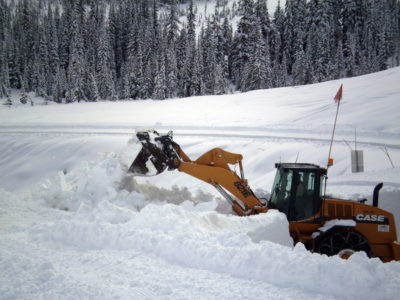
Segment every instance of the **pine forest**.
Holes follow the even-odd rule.
[[[26,93],[33,92],[49,101],[64,103],[87,101],[130,99],[163,99],[198,95],[225,94],[235,92],[314,83],[375,72],[399,65],[400,55],[400,1],[393,0],[288,0],[270,13],[265,0],[219,0],[214,10],[205,16],[203,11],[198,10],[197,1],[119,0],[0,0],[0,97],[7,97],[13,88],[21,91],[21,102],[26,100]],[[200,22],[200,14],[205,19]]]

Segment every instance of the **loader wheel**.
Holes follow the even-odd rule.
[[[337,231],[328,235],[321,240],[316,248],[316,252],[321,254],[325,254],[329,256],[338,255],[342,258],[345,259],[349,258],[354,252],[360,251],[364,251],[368,256],[368,257],[372,257],[373,253],[370,245],[366,239],[358,233],[350,231]]]

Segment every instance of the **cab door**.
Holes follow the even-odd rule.
[[[321,207],[321,201],[322,203],[321,195],[322,181],[320,175],[310,170],[293,170],[292,194],[288,219],[289,221],[314,220],[319,212]]]

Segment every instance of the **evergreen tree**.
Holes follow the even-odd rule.
[[[49,63],[48,44],[46,32],[45,32],[43,27],[40,28],[39,51],[37,61],[38,66],[34,69],[37,71],[37,79],[36,94],[43,97],[48,98],[47,90],[48,92],[48,79],[50,74],[49,69]]]
[[[167,94],[167,84],[165,74],[165,64],[164,60],[161,60],[160,66],[158,67],[158,71],[155,80],[155,85],[153,93],[153,97],[154,99],[163,100],[166,98]]]
[[[335,52],[333,50],[336,48],[334,42],[334,23],[331,2],[329,1],[314,1],[309,2],[312,7],[311,16],[311,26],[308,33],[308,44],[312,44],[307,47],[307,51],[306,55],[308,60],[312,61],[312,75],[315,79],[310,82],[306,82],[304,83],[319,82],[333,78],[332,77],[332,64]]]
[[[0,98],[8,96],[10,87],[9,84],[10,80],[9,79],[8,62],[7,55],[7,51],[4,43],[0,49]]]
[[[204,91],[205,89],[204,84],[202,78],[202,71],[204,67],[202,64],[201,56],[199,51],[196,51],[195,61],[193,74],[194,90],[195,90],[194,94],[197,95],[204,95]]]
[[[206,28],[203,33],[201,42],[202,48],[203,74],[202,79],[204,86],[203,94],[215,94],[215,89],[216,79],[215,77],[217,74],[216,70],[217,66],[217,38],[215,32],[215,19],[212,21],[208,20]],[[222,76],[221,71],[220,74]]]
[[[223,22],[218,16],[216,11],[212,24],[212,29],[214,37],[215,47],[216,48],[215,57],[216,66],[215,68],[216,72],[216,76],[221,77],[217,79],[219,83],[217,84],[219,85],[218,90],[223,91],[226,93],[230,90],[230,75],[231,64],[230,60],[232,43],[232,29],[227,22],[226,17]],[[217,94],[217,91],[213,92]]]
[[[149,99],[153,95],[154,85],[153,69],[150,60],[145,67],[144,70],[140,92],[140,98],[145,99]]]
[[[362,9],[360,0],[355,1],[351,0],[343,0],[343,48],[346,71],[346,76],[350,77],[358,75],[358,69],[357,67],[360,63],[359,59],[358,59],[361,54],[362,50],[359,42],[361,37],[363,21]]]
[[[94,102],[98,100],[99,98],[103,99],[107,99],[105,98],[101,98],[100,95],[99,90],[98,83],[94,74],[88,71],[86,71],[86,75],[85,77],[87,78],[85,82],[85,86],[86,90],[85,95],[87,100],[90,101]],[[109,98],[110,101],[113,98]]]
[[[167,31],[167,42],[168,48],[174,48],[174,46],[177,40],[179,32],[179,23],[180,23],[178,15],[178,8],[176,2],[176,0],[171,0],[170,9],[166,25]]]
[[[167,85],[167,97],[170,98],[175,98],[178,94],[178,70],[176,54],[173,48],[169,47],[168,49],[167,47],[166,62],[167,60],[166,67],[166,73],[167,79],[166,77]]]
[[[267,44],[268,48],[270,48],[271,44],[271,40],[272,26],[269,16],[269,14],[267,6],[267,1],[265,0],[256,0],[255,7],[255,12],[259,22],[263,39]]]
[[[298,60],[299,56],[304,50],[304,42],[306,39],[306,15],[307,17],[306,0],[287,0],[285,8],[286,18],[284,32],[284,38],[285,42],[284,46],[288,69],[289,74],[293,73],[292,72],[292,67],[296,59]]]
[[[215,71],[215,83],[214,90],[213,94],[219,95],[226,94],[228,91],[228,84],[224,75],[224,69],[222,65],[223,64],[218,63],[216,66]]]
[[[396,49],[398,46],[400,33],[399,30],[399,26],[398,15],[396,15],[397,10],[396,1],[399,6],[398,1],[390,0],[385,1],[380,1],[379,6],[382,15],[380,19],[381,26],[380,39],[379,37],[381,50],[382,52],[380,53],[382,65],[381,63],[381,69],[386,69],[386,68],[395,66],[395,59]]]
[[[65,98],[66,88],[66,75],[65,70],[59,67],[57,69],[55,78],[55,82],[52,87],[52,97],[54,102],[58,103],[62,103],[62,99]]]
[[[121,12],[124,8],[125,3],[122,3],[117,7],[115,2],[113,0],[110,5],[109,11],[108,24],[108,31],[110,46],[112,50],[111,55],[112,55],[111,59],[113,60],[114,71],[117,78],[122,78],[122,65],[126,62],[127,58],[123,54],[123,44],[127,42],[123,42],[123,28],[130,27],[130,23],[123,24],[124,19]]]
[[[252,38],[257,29],[257,19],[254,10],[254,4],[252,0],[242,0],[241,5],[241,9],[243,14],[238,24],[237,32],[236,33],[233,44],[232,63],[233,73],[233,77],[236,85],[239,90],[245,90],[245,80],[243,80],[244,76],[244,69],[250,58],[254,44],[254,40]]]
[[[280,6],[279,0],[277,7],[274,13],[274,18],[272,22],[271,43],[271,47],[270,51],[271,55],[271,63],[273,67],[273,86],[276,87],[284,86],[288,84],[287,74],[287,70],[286,57],[284,54],[284,47],[285,39],[284,41],[285,23],[285,16],[283,11]]]
[[[1,42],[0,49],[0,98],[5,97],[9,95],[10,83],[8,64],[8,44],[6,40],[5,40]]]
[[[109,36],[106,29],[106,25],[104,22],[100,25],[99,40],[99,46],[97,55],[96,72],[97,75],[96,82],[98,86],[98,93],[100,98],[103,99],[115,100],[116,95],[115,90],[115,86],[111,67],[112,63],[112,54],[109,40]]]
[[[244,90],[249,90],[270,88],[272,86],[271,75],[271,69],[269,52],[268,43],[264,41],[262,34],[261,29],[262,28],[258,27],[254,42],[254,49],[248,63],[246,64],[245,69],[242,86],[243,86]]]
[[[98,72],[96,70],[99,58],[99,52],[100,44],[105,35],[101,36],[101,31],[104,31],[104,12],[98,2],[93,4],[84,20],[82,32],[83,38],[84,55],[85,63],[85,72],[88,74],[93,74]],[[91,82],[91,76],[87,76],[87,80]]]
[[[187,14],[188,23],[187,28],[186,49],[185,60],[182,71],[183,75],[183,95],[186,97],[191,96],[196,94],[195,70],[195,62],[196,44],[195,21],[195,16],[193,8],[193,1],[191,0],[189,6]]]
[[[22,71],[19,62],[18,57],[20,57],[20,51],[16,42],[15,38],[10,41],[10,43],[4,43],[5,46],[8,46],[8,51],[5,49],[6,53],[4,57],[7,57],[7,51],[8,53],[8,70],[9,80],[10,86],[11,88],[20,89],[22,85],[22,82],[21,82],[23,70]]]
[[[55,95],[59,93],[54,89],[57,83],[60,70],[59,53],[59,49],[57,27],[56,27],[59,22],[59,17],[58,6],[57,6],[54,14],[51,6],[49,3],[47,10],[47,15],[46,19],[44,26],[46,26],[47,45],[48,61],[48,72],[47,87],[46,94],[50,96],[51,95],[53,101],[59,102],[59,99]]]
[[[346,73],[346,77],[350,77],[355,76],[357,75],[356,64],[356,59],[357,43],[355,35],[356,34],[349,31],[346,35],[346,43],[344,51],[344,62]]]
[[[225,17],[222,27],[221,38],[222,47],[223,67],[224,75],[227,81],[228,86],[229,84],[229,80],[232,76],[232,42],[233,40],[232,27],[227,17]]]
[[[0,41],[5,41],[7,32],[9,30],[10,24],[10,9],[6,1],[4,0],[0,0]]]
[[[72,33],[71,29],[72,29],[71,25],[72,21],[72,2],[67,0],[62,1],[62,7],[63,13],[60,19],[59,38],[59,55],[60,67],[66,71],[67,71],[69,65],[70,57],[70,45]]]
[[[9,8],[7,4],[4,0],[1,0],[0,3],[0,98],[9,96],[10,83],[9,70],[10,57],[9,52],[10,54],[10,48],[12,40],[11,41],[10,26],[10,12]]]
[[[130,74],[128,66],[127,68],[127,63],[124,63],[121,71],[121,75],[119,89],[119,99],[127,99],[131,98],[130,87]]]
[[[18,48],[17,55],[15,57],[16,71],[18,73],[14,75],[14,79],[18,79],[22,78],[24,80],[28,90],[33,90],[37,87],[34,68],[36,61],[38,37],[38,26],[37,9],[36,5],[27,0],[19,1],[16,7],[14,27],[13,30],[16,46]],[[21,82],[16,82],[16,88],[20,88],[22,84]]]
[[[27,104],[28,100],[28,96],[25,91],[23,91],[21,92],[20,103],[23,104]]]
[[[343,49],[342,42],[343,41],[339,40],[338,45],[336,49],[335,60],[334,59],[335,64],[334,73],[335,71],[334,76],[333,78],[337,79],[346,77],[345,76],[345,66],[343,54]]]
[[[67,103],[69,103],[83,100],[85,99],[83,79],[84,77],[84,54],[82,33],[81,31],[82,25],[81,21],[83,16],[81,15],[82,9],[80,6],[79,0],[73,0],[72,8],[71,25],[71,38],[69,46],[69,54],[68,71],[67,77],[68,81],[66,97]]]
[[[309,62],[303,49],[299,48],[297,52],[296,53],[294,63],[292,69],[292,76],[293,84],[296,85],[301,85],[312,82],[310,67]]]
[[[177,93],[179,97],[185,97],[185,93],[184,89],[186,80],[185,75],[185,66],[186,58],[187,50],[186,52],[187,38],[187,32],[186,27],[183,27],[180,32],[180,34],[176,42],[175,51],[177,59],[177,70],[178,89]]]

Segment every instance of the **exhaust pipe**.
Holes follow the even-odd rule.
[[[373,192],[373,205],[374,207],[378,207],[379,195],[380,190],[383,186],[383,183],[380,183],[376,185]]]

